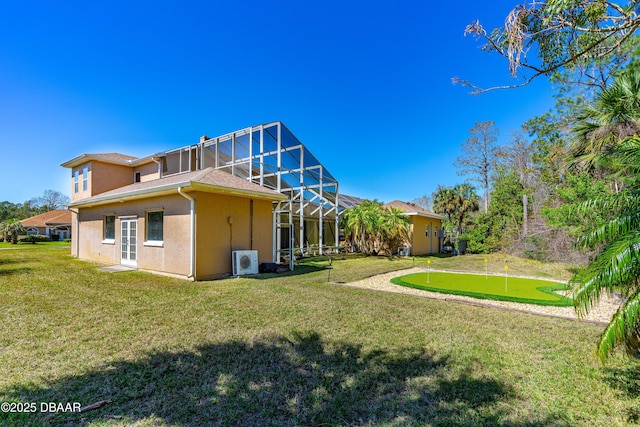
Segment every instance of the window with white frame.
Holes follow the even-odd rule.
[[[146,242],[163,242],[163,211],[148,211],[146,217]]]
[[[83,172],[83,191],[87,191],[88,189],[88,167],[84,167]]]
[[[79,171],[77,170],[75,170],[74,175],[74,193],[78,193],[79,189]]]

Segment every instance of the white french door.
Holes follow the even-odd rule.
[[[137,219],[121,219],[121,264],[125,265],[134,266],[138,265],[136,259],[137,252]]]

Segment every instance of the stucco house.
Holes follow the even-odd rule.
[[[253,251],[259,263],[288,261],[292,263],[294,256],[311,248],[320,253],[338,245],[339,212],[344,209],[339,203],[338,182],[293,134],[279,121],[243,129],[214,138],[201,137],[199,143],[139,158],[118,153],[83,154],[61,164],[71,171],[72,202],[69,206],[74,232],[71,252],[78,258],[128,266],[198,280],[230,275],[234,271],[235,251]]]
[[[399,209],[409,216],[411,224],[409,241],[407,243],[411,255],[420,255],[435,254],[440,253],[444,235],[442,223],[445,218],[441,215],[431,212],[411,203],[396,200],[385,204],[385,206]]]
[[[72,230],[71,225],[72,221],[71,214],[68,210],[51,210],[51,211],[28,218],[20,221],[26,229],[26,235],[38,235],[47,236],[53,241],[57,241],[71,238],[71,234]]]

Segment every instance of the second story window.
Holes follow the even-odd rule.
[[[88,189],[88,167],[85,167],[83,170],[83,191],[87,191]]]
[[[74,193],[78,193],[79,189],[79,172],[77,169],[74,173]]]

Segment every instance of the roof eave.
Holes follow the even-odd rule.
[[[435,219],[437,219],[444,220],[446,218],[443,216],[438,214],[432,213],[434,214],[420,213],[415,213],[419,216]]]
[[[190,187],[191,183],[190,181],[180,183],[170,184],[165,186],[133,191],[127,193],[102,196],[96,196],[89,199],[81,200],[69,204],[69,208],[86,207],[90,207],[117,202],[121,202],[135,200],[145,198],[152,196],[158,196],[172,194],[180,187]]]
[[[200,190],[214,193],[235,195],[240,196],[273,201],[283,201],[288,199],[288,196],[275,192],[271,194],[263,192],[244,189],[240,189],[199,182],[192,182],[191,187],[195,190]]]
[[[173,194],[177,192],[178,188],[182,188],[188,191],[192,191],[199,190],[213,193],[233,195],[273,201],[282,201],[288,198],[286,195],[276,193],[274,194],[269,194],[262,192],[242,189],[238,189],[211,184],[191,181],[184,181],[186,182],[177,183],[155,188],[138,190],[122,194],[116,194],[104,196],[97,196],[94,198],[82,200],[68,204],[72,208],[91,207],[118,202],[129,201],[146,198],[153,196],[159,196]]]
[[[68,168],[72,168],[85,163],[92,161],[96,161],[104,163],[119,165],[124,166],[131,166],[131,160],[119,160],[111,159],[97,158],[90,154],[82,154],[76,157],[61,164],[62,167]]]

